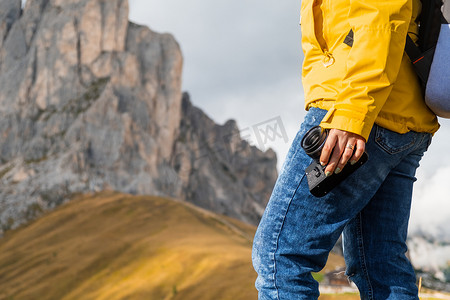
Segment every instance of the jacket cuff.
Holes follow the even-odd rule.
[[[361,136],[367,141],[374,123],[374,120],[369,118],[366,114],[360,113],[354,111],[337,109],[333,106],[327,113],[321,121],[320,126],[325,129],[337,129],[357,134]]]

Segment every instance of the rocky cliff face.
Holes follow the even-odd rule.
[[[230,215],[251,223],[256,224],[262,214],[267,201],[277,178],[276,163],[276,155],[272,148],[263,153],[254,146],[249,145],[247,141],[241,139],[237,125],[234,120],[229,120],[223,125],[217,125],[200,110],[191,104],[188,94],[184,93],[182,101],[182,116],[179,133],[174,144],[171,164],[178,177],[168,176],[162,178],[175,178],[178,183],[176,195],[184,195],[189,201],[213,211]],[[166,193],[174,189],[166,180],[167,188]]]
[[[110,189],[136,194],[164,195],[186,200],[206,208],[253,223],[257,221],[274,185],[277,175],[275,154],[271,149],[263,153],[240,138],[237,124],[231,120],[223,125],[217,125],[200,110],[192,105],[187,94],[181,94],[182,56],[178,45],[171,35],[156,33],[145,27],[128,22],[128,1],[121,0],[28,0],[22,12],[19,0],[3,0],[0,4],[0,220],[3,230],[12,228],[66,201],[75,193]]]

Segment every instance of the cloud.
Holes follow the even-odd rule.
[[[414,234],[421,233],[450,242],[450,225],[448,220],[450,220],[450,185],[448,180],[450,172],[450,156],[448,155],[450,148],[450,120],[445,120],[441,119],[440,122],[442,126],[434,136],[432,143],[422,159],[416,176],[418,179],[414,187],[410,226],[410,232]]]
[[[450,219],[450,203],[449,199],[450,191],[449,179],[448,174],[450,174],[450,166],[446,166],[438,169],[436,171],[431,177],[425,178],[416,184],[412,206],[411,220],[411,227],[410,232],[415,233],[424,233],[442,241],[448,241],[450,244],[450,227],[448,222]]]

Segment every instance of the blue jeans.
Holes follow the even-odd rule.
[[[310,194],[304,170],[312,161],[301,148],[300,141],[308,129],[319,124],[327,111],[311,107],[306,116],[291,145],[254,238],[252,257],[254,267],[258,274],[255,286],[259,292],[259,300],[317,299],[319,295],[318,284],[312,277],[311,272],[318,272],[324,267],[329,253],[343,231],[344,255],[347,267],[346,274],[357,285],[362,299],[384,299],[419,300],[414,270],[405,254],[407,250],[406,241],[413,185],[416,170],[421,158],[431,142],[431,134],[414,132],[399,134],[376,125],[372,129],[366,148],[370,160],[324,197],[318,199]]]

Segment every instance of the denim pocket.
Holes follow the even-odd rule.
[[[397,133],[379,126],[377,125],[373,125],[376,126],[375,138],[375,142],[385,151],[390,154],[395,154],[409,149],[415,145],[418,137],[418,133],[411,131],[404,134]]]

